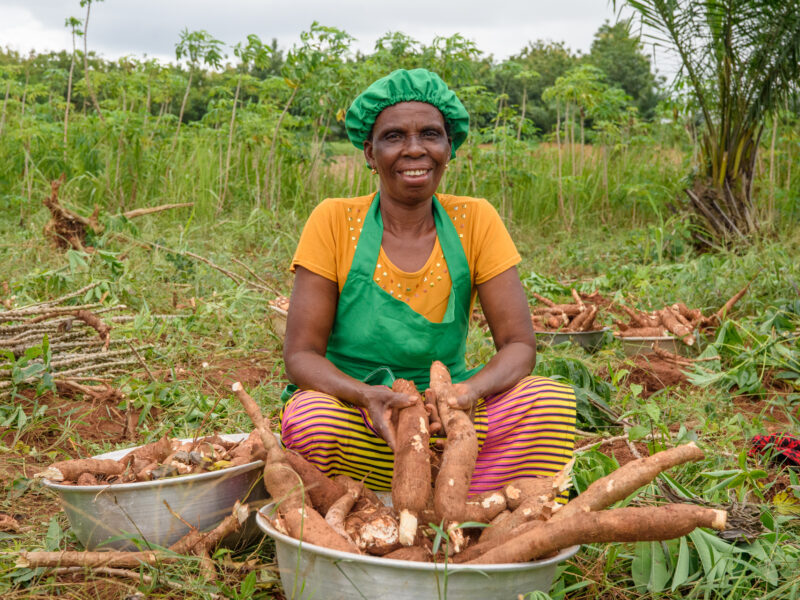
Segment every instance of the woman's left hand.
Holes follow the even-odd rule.
[[[457,409],[472,412],[475,404],[479,398],[479,396],[467,382],[453,384],[455,396],[448,401],[449,407]]]

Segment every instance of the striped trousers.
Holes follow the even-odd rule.
[[[515,479],[525,477],[553,476],[570,460],[573,454],[576,412],[574,391],[568,386],[543,377],[527,376],[506,392],[486,397],[475,406],[475,425],[480,448],[469,494],[495,490]],[[365,482],[372,489],[390,491],[393,468],[393,453],[383,439],[376,434],[366,409],[344,403],[332,396],[317,391],[296,391],[281,412],[281,437],[285,446],[298,452],[328,476],[344,474]]]

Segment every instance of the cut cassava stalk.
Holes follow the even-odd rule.
[[[58,551],[54,552],[36,551],[30,552],[22,551],[14,565],[19,568],[56,567],[68,567],[73,566],[90,567],[119,567],[126,568],[137,567],[143,564],[173,563],[181,558],[177,556],[172,556],[164,552],[144,551],[132,551],[128,552],[114,551]]]
[[[290,535],[296,539],[301,539],[316,545],[347,552],[360,553],[351,542],[334,531],[318,512],[306,504],[302,480],[287,461],[286,455],[271,432],[256,403],[238,381],[233,384],[232,389],[257,429],[267,453],[267,458],[264,470],[264,484],[268,492],[277,504],[278,513],[282,518]]]
[[[671,504],[658,507],[629,507],[588,513],[573,519],[532,523],[529,530],[484,553],[475,559],[468,561],[468,564],[489,564],[525,562],[539,558],[577,544],[615,542],[654,541],[668,540],[686,535],[699,526],[720,530],[724,529],[728,514],[722,510],[711,509],[690,504]]]
[[[601,510],[618,501],[622,500],[643,486],[653,481],[661,472],[680,464],[703,459],[705,454],[691,441],[690,443],[661,451],[651,456],[631,461],[610,474],[595,481],[581,494],[572,500],[553,515],[552,520],[567,520],[574,515]]]
[[[431,466],[430,462],[428,416],[420,395],[413,383],[403,379],[396,379],[392,386],[393,391],[415,397],[416,403],[399,411],[396,437],[397,441],[392,482],[392,505],[399,515],[399,542],[405,546],[412,546],[416,537],[419,514],[426,508],[431,492]]]
[[[456,396],[449,372],[443,363],[435,360],[430,369],[430,386],[436,396],[440,416],[443,422],[447,436],[441,464],[436,480],[434,495],[434,507],[438,521],[457,522],[464,521],[470,483],[476,465],[478,450],[478,441],[474,427],[467,413],[449,405],[449,400],[455,400]]]
[[[739,291],[730,298],[711,318],[712,320],[716,320],[717,323],[721,323],[733,307],[746,293],[749,287],[755,279],[754,277]],[[755,276],[759,274],[761,270]]]

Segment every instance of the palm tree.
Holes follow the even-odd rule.
[[[685,190],[696,218],[696,239],[704,245],[711,246],[750,239],[762,226],[752,196],[754,174],[759,143],[768,117],[776,113],[789,96],[797,92],[797,83],[800,76],[800,0],[622,0],[635,10],[652,37],[678,56],[681,66],[678,76],[689,85],[700,116],[700,139],[699,164],[691,187]]]

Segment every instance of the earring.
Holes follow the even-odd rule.
[[[375,175],[376,174],[378,173],[377,169],[374,167],[372,167],[371,170],[371,174]]]
[[[446,163],[444,169],[445,167],[445,170],[449,169],[449,163],[450,162]]]

